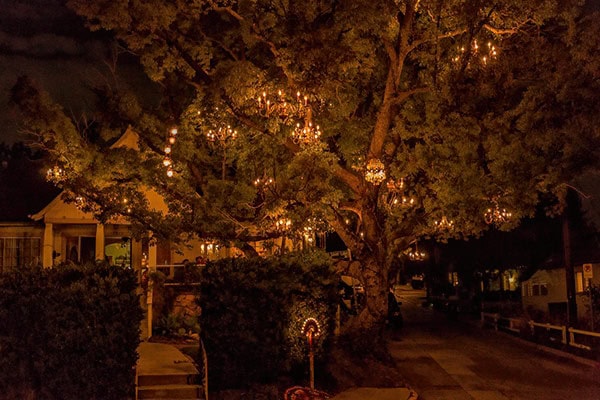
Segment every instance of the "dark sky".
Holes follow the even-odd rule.
[[[89,87],[104,81],[108,71],[104,62],[108,57],[110,36],[106,33],[91,33],[85,27],[82,20],[65,7],[65,0],[0,0],[0,142],[11,142],[24,139],[17,133],[18,127],[9,110],[9,92],[19,75],[28,75],[40,84],[51,95],[54,100],[63,105],[69,114],[79,115],[83,112],[89,113],[93,108],[93,98]],[[120,72],[142,85],[147,84],[138,68],[130,64],[120,66]]]

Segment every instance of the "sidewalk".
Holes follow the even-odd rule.
[[[184,374],[192,375],[198,373],[197,369],[189,359],[175,347],[167,344],[143,342],[138,347],[139,357],[136,369],[138,375],[169,375],[173,374],[177,375]]]
[[[406,400],[417,400],[418,398],[417,394],[413,391],[407,388],[354,388],[348,390],[333,397],[331,400]]]

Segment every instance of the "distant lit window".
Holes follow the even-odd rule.
[[[449,272],[448,275],[448,281],[454,286],[458,286],[459,282],[458,273],[456,272]]]
[[[576,272],[575,276],[576,292],[579,293],[583,292],[585,285],[584,287],[583,273],[581,272]]]

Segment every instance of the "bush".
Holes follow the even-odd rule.
[[[301,332],[304,321],[310,316],[320,322],[323,335],[317,342],[316,358],[321,360],[326,348],[327,338],[333,330],[335,310],[337,305],[336,280],[329,258],[322,252],[312,251],[285,255],[281,258],[263,259],[227,259],[209,263],[203,271],[200,302],[202,308],[201,321],[202,333],[208,353],[209,377],[211,388],[224,388],[247,387],[256,383],[271,383],[295,370],[307,371],[307,350],[306,339]]]
[[[137,285],[135,274],[132,270],[101,264],[89,264],[82,267],[66,265],[52,269],[24,269],[0,276],[0,347],[0,392],[7,398],[25,398],[27,393],[38,399],[123,399],[133,396],[140,322],[143,316],[136,290]]]

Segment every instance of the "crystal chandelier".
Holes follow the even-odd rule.
[[[366,166],[365,176],[365,180],[375,185],[377,185],[384,181],[386,178],[385,166],[380,160],[376,158],[371,158],[368,162]]]

